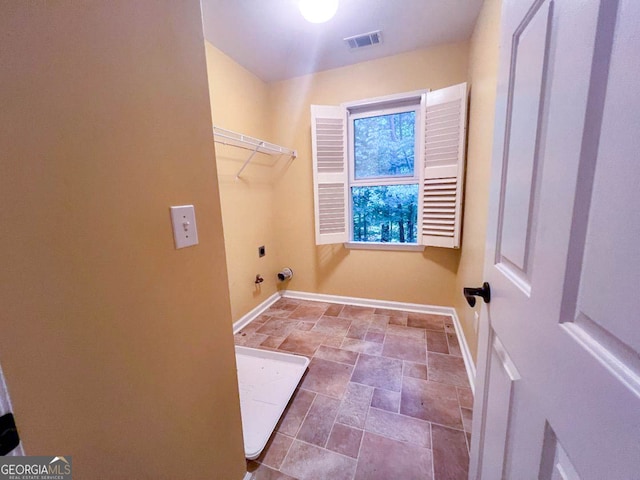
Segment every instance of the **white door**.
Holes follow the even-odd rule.
[[[640,479],[640,0],[503,0],[500,65],[485,276],[491,287],[492,299],[483,311],[469,479]]]

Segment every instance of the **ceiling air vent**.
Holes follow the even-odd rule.
[[[360,48],[373,46],[382,43],[382,38],[381,31],[379,30],[377,31],[371,32],[350,37],[345,38],[344,40],[348,45],[350,49],[356,49]]]

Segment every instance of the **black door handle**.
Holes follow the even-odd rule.
[[[470,307],[474,307],[476,303],[476,296],[482,297],[485,303],[490,303],[491,297],[490,286],[488,282],[484,282],[481,288],[473,288],[467,287],[463,288],[463,293],[466,300]]]

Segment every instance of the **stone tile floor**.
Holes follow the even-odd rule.
[[[309,367],[262,455],[255,461],[248,461],[248,470],[255,480],[352,480],[429,480],[454,480],[467,478],[473,400],[452,319],[447,316],[288,299],[282,298],[234,337],[237,345],[288,352],[308,356],[311,360]]]

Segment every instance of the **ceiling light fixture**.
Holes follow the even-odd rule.
[[[328,21],[336,14],[338,6],[338,0],[299,0],[299,8],[304,18],[311,23],[323,23]]]

